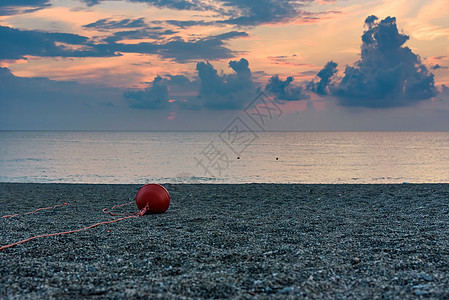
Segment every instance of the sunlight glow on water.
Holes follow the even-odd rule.
[[[217,132],[6,132],[0,132],[0,182],[40,182],[93,183],[138,183],[157,182],[161,183],[176,182],[237,183],[265,182],[278,183],[425,183],[449,182],[449,132],[270,132],[256,133],[257,137],[242,151],[240,146],[235,153],[221,140]],[[211,158],[207,173],[197,161],[207,162]],[[210,151],[214,149],[222,151],[221,161]]]

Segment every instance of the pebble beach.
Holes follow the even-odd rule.
[[[171,205],[166,213],[132,218],[67,235],[38,238],[0,251],[0,299],[71,299],[76,298],[105,299],[228,299],[370,299],[374,298],[397,299],[449,299],[449,184],[316,185],[300,184],[164,184],[171,196]],[[0,183],[0,216],[20,214],[14,217],[0,218],[0,247],[37,235],[67,231],[118,218],[104,213],[102,209],[133,200],[140,185],[40,184]],[[134,204],[113,209],[118,213],[130,213],[138,211]],[[65,202],[69,204],[27,215],[23,214],[43,207],[54,206]]]

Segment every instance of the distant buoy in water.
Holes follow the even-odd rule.
[[[142,187],[138,190],[136,197],[136,203],[139,210],[145,209],[145,214],[155,214],[162,213],[166,212],[169,207],[170,203],[170,196],[168,192],[162,185],[156,184],[147,184]]]

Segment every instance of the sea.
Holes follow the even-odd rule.
[[[414,183],[449,183],[449,132],[238,132],[233,130],[225,132],[82,131],[0,131],[0,182],[45,183],[139,184],[158,183],[308,183],[330,184],[349,183],[353,184]]]

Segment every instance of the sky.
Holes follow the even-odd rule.
[[[443,0],[133,0],[1,0],[0,5],[0,130],[224,130],[238,118],[251,130],[285,131],[418,130],[426,131],[449,130],[449,1]],[[263,126],[250,116],[265,110]],[[278,112],[270,114],[267,103]]]

